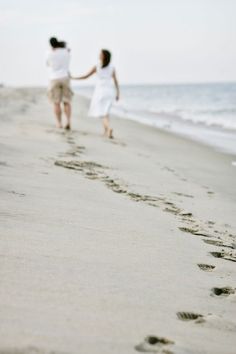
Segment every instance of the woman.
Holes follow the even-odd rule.
[[[89,116],[102,118],[104,130],[104,134],[106,137],[113,138],[113,130],[110,126],[109,118],[109,114],[114,100],[119,100],[119,85],[117,80],[116,73],[114,68],[111,64],[111,53],[107,50],[103,49],[100,53],[100,62],[98,66],[94,66],[88,73],[89,74],[79,77],[70,77],[76,80],[81,80],[86,79],[95,74],[97,75],[97,80],[89,111]]]

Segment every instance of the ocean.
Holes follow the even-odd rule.
[[[211,84],[177,84],[121,86],[121,100],[113,106],[112,113],[119,117],[132,120],[190,138],[212,146],[227,153],[236,154],[236,83],[213,83]],[[80,94],[90,98],[93,91],[93,87],[77,87],[76,91]]]

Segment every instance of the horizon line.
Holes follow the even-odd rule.
[[[187,85],[199,85],[230,84],[236,84],[236,80],[223,80],[213,81],[208,80],[210,81],[190,81],[185,82],[187,81],[180,82],[182,81],[176,82],[155,82],[157,83],[152,82],[148,83],[149,82],[140,83],[142,82],[136,83],[120,83],[120,86],[171,86],[171,85],[175,86],[182,85],[182,86]],[[8,84],[0,83],[0,88],[17,88],[32,87],[43,88],[47,87],[47,84]],[[83,83],[82,85],[72,85],[75,87],[92,87],[95,85],[93,84],[87,84]]]

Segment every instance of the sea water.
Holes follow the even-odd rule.
[[[121,118],[129,119],[177,134],[179,134],[215,147],[225,152],[236,154],[236,83],[214,83],[210,84],[174,84],[152,85],[132,85],[121,86],[121,100],[113,105],[112,113]],[[91,98],[92,92],[92,87],[81,87],[76,89],[78,93]]]

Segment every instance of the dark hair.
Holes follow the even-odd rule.
[[[51,37],[49,41],[52,47],[52,48],[56,49],[57,48],[65,48],[66,46],[66,42],[62,41],[58,41],[56,37]]]
[[[108,66],[111,60],[111,52],[105,49],[102,49],[101,51],[102,53],[104,58],[103,59],[102,68],[104,68]]]
[[[64,41],[60,41],[59,43],[58,41],[59,48],[66,48],[66,42]]]
[[[57,48],[58,43],[57,38],[53,37],[52,36],[49,40],[50,45],[54,48]]]

